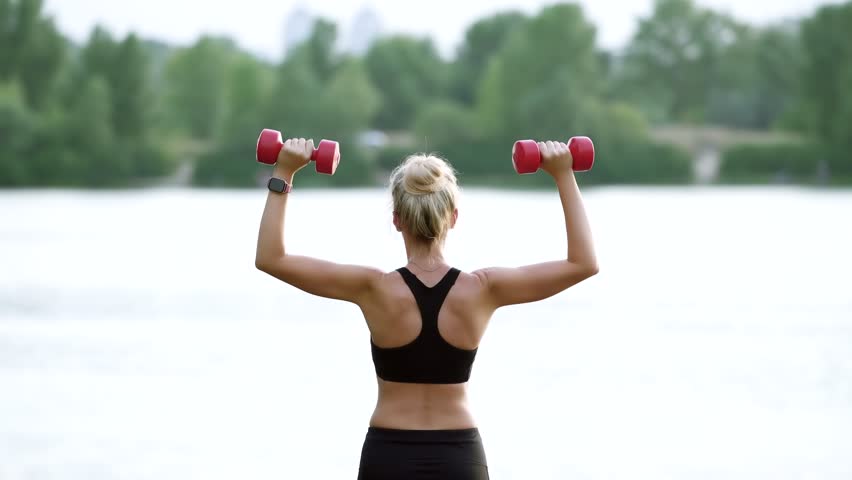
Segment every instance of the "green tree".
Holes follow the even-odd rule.
[[[175,163],[166,152],[166,146],[157,136],[154,126],[156,120],[154,108],[157,102],[156,93],[153,89],[153,77],[146,48],[134,34],[128,35],[118,44],[104,28],[96,27],[80,53],[80,60],[66,95],[66,104],[75,105],[78,85],[85,85],[94,77],[99,77],[106,83],[107,89],[105,97],[109,99],[110,127],[115,139],[111,154],[116,162],[118,175],[125,175],[124,182],[136,177],[154,177],[168,174],[174,169]]]
[[[351,59],[340,66],[336,74],[329,83],[323,95],[316,104],[320,110],[319,112],[325,124],[321,128],[325,135],[332,135],[342,138],[350,138],[366,128],[378,109],[380,100],[379,93],[371,83],[362,62],[358,60]]]
[[[849,94],[852,80],[852,1],[841,5],[833,5],[820,8],[815,15],[804,22],[802,33],[804,49],[806,53],[805,67],[802,71],[802,84],[806,103],[811,116],[810,124],[813,132],[834,150],[832,169],[843,174],[852,174],[852,136],[849,132],[852,124],[852,98]]]
[[[81,86],[77,96],[70,106],[63,128],[64,143],[68,151],[59,158],[63,170],[68,172],[73,182],[89,186],[107,186],[125,183],[132,172],[132,159],[125,152],[115,151],[118,147],[113,128],[111,90],[106,79],[100,75],[93,75],[88,77],[85,84]]]
[[[448,82],[448,67],[439,56],[431,40],[414,38],[405,36],[395,36],[382,39],[374,43],[366,55],[365,62],[371,80],[381,94],[382,102],[374,123],[379,128],[395,130],[410,128],[418,110],[424,105],[443,94]]]
[[[115,58],[117,55],[117,44],[111,33],[101,26],[98,25],[92,30],[86,43],[80,53],[79,70],[82,75],[101,75],[105,78],[109,78]]]
[[[0,0],[0,24],[5,27],[0,29],[0,81],[8,81],[14,72],[13,57],[15,51],[11,48],[14,29],[12,25],[14,13],[12,0]]]
[[[656,0],[652,16],[640,20],[638,29],[627,49],[624,60],[622,85],[629,91],[623,93],[627,99],[639,99],[640,104],[662,105],[667,120],[682,121],[701,121],[713,87],[718,78],[719,63],[726,49],[738,39],[741,26],[728,17],[696,6],[692,0]]]
[[[323,87],[306,58],[301,56],[292,56],[278,68],[272,95],[267,104],[267,124],[272,126],[290,136],[305,136],[319,127],[322,122],[321,114],[318,103],[323,93]]]
[[[219,186],[244,186],[256,184],[259,180],[259,168],[254,160],[253,141],[265,127],[283,128],[278,125],[268,124],[264,117],[269,100],[272,82],[275,75],[273,69],[246,54],[239,54],[229,65],[227,75],[228,90],[225,96],[225,112],[221,134],[216,137],[216,145],[212,151],[202,156],[196,164],[193,181],[198,185]]]
[[[480,87],[478,106],[479,119],[487,135],[507,141],[512,137],[557,138],[569,131],[582,131],[588,105],[596,102],[601,92],[599,76],[600,66],[595,46],[595,28],[584,18],[581,8],[575,5],[558,5],[543,9],[539,15],[527,22],[507,42],[505,46],[491,63]],[[564,45],[571,45],[571,49],[566,49]]]
[[[762,29],[742,26],[736,29],[737,35],[735,41],[724,49],[720,56],[716,75],[707,100],[705,120],[710,123],[729,125],[733,127],[767,129],[778,123],[779,119],[794,105],[798,95],[798,76],[802,66],[803,57],[796,25],[780,25]]]
[[[336,29],[335,24],[319,19],[315,24],[310,37],[293,50],[283,62],[279,65],[271,97],[267,103],[265,118],[268,125],[284,131],[285,135],[305,137],[322,128],[326,120],[321,104],[325,88],[340,63],[340,59],[334,53],[332,48],[336,39]]]
[[[326,82],[330,80],[338,64],[337,58],[334,53],[334,47],[337,37],[337,28],[334,23],[324,19],[317,19],[313,26],[312,32],[308,39],[297,48],[293,55],[303,56],[320,82]]]
[[[40,109],[45,108],[51,102],[57,77],[65,62],[66,42],[57,30],[52,20],[43,15],[42,0],[0,0],[0,81],[17,79],[21,85],[22,93],[28,105]]]
[[[130,34],[119,44],[114,58],[111,63],[111,93],[113,100],[113,123],[116,134],[120,137],[131,139],[137,139],[144,138],[149,132],[152,118],[151,116],[154,99],[153,93],[150,89],[151,78],[149,60],[143,49],[139,40],[136,35]]]
[[[783,116],[792,110],[798,100],[801,89],[800,73],[804,67],[805,57],[802,47],[799,22],[773,26],[762,30],[758,39],[757,60],[760,82],[759,101],[757,105],[756,126],[766,128],[778,125]]]
[[[27,160],[35,144],[37,123],[34,113],[29,110],[25,103],[21,89],[15,82],[11,84],[0,84],[0,139],[0,186],[14,186],[25,185],[33,181]]]
[[[419,113],[415,123],[414,129],[419,149],[437,153],[450,161],[456,170],[465,175],[494,175],[494,157],[508,158],[508,150],[502,149],[500,142],[484,137],[475,120],[476,116],[472,110],[460,104],[446,100],[432,103],[424,107]],[[393,168],[405,155],[397,155],[388,159],[393,163],[382,165],[386,168]]]
[[[84,82],[86,77],[100,75],[107,83],[111,98],[112,124],[115,132],[121,138],[131,139],[144,137],[149,130],[154,101],[153,93],[150,88],[151,76],[147,57],[139,40],[134,34],[130,34],[118,44],[108,31],[99,26],[94,28],[81,54],[80,66],[76,75],[78,82]]]
[[[249,134],[258,134],[263,127],[265,120],[263,116],[265,105],[268,101],[273,80],[274,73],[271,67],[262,63],[255,58],[247,54],[239,54],[229,65],[226,75],[228,87],[225,96],[225,111],[222,136],[236,136],[242,138]]]
[[[521,12],[509,11],[496,14],[477,21],[466,30],[463,42],[452,65],[451,94],[457,101],[467,105],[473,105],[476,99],[476,90],[492,58],[500,51],[506,40],[516,29],[522,25],[526,18]]]
[[[444,149],[449,145],[455,143],[470,142],[480,137],[473,112],[459,104],[447,101],[438,101],[423,108],[418,115],[414,127],[414,131],[419,142],[422,142],[426,150],[435,149]]]
[[[167,118],[173,121],[193,137],[201,139],[210,139],[216,133],[222,119],[227,85],[227,75],[229,56],[228,48],[218,39],[210,37],[201,37],[192,47],[175,52],[166,65],[165,78]]]

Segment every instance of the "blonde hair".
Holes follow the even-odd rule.
[[[457,179],[454,170],[445,160],[430,154],[416,154],[409,157],[392,172],[390,179],[394,211],[397,215],[402,226],[419,240],[430,241],[443,241],[450,227],[457,203],[458,191]]]

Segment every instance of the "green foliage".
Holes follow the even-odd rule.
[[[827,159],[827,150],[818,144],[811,142],[787,142],[774,144],[741,144],[732,146],[723,152],[720,180],[727,182],[807,182],[816,180],[820,162]]]
[[[705,109],[707,122],[745,128],[767,129],[778,124],[783,115],[792,108],[799,86],[797,72],[801,69],[802,55],[798,35],[798,28],[794,25],[784,25],[761,30],[740,26],[734,43],[727,47],[719,61],[715,79]]]
[[[201,156],[197,161],[193,180],[195,184],[202,186],[227,187],[242,187],[258,185],[262,182],[262,169],[253,159],[254,155],[250,142],[228,142],[218,146],[215,150]]]
[[[212,151],[197,159],[193,182],[198,185],[213,186],[250,186],[260,183],[261,168],[254,161],[254,155],[252,139],[256,139],[262,129],[267,126],[264,116],[274,76],[272,69],[247,55],[240,55],[230,65],[227,74],[229,87],[226,95],[223,128]]]
[[[801,68],[803,57],[797,25],[792,23],[760,28],[745,25],[726,15],[698,7],[693,0],[657,0],[652,15],[640,21],[638,30],[621,59],[613,65],[611,83],[612,95],[637,107],[653,123],[704,123],[725,125],[737,128],[766,129],[779,125],[788,127],[797,103],[799,88],[798,72]]]
[[[596,145],[596,158],[601,160],[595,164],[593,171],[583,173],[584,182],[606,184],[647,184],[654,185],[677,184],[687,184],[693,181],[692,159],[687,152],[673,145],[656,143],[647,141],[612,145],[606,144]]]
[[[25,185],[32,181],[26,160],[35,145],[37,133],[37,125],[35,115],[26,107],[20,87],[16,84],[0,84],[0,140],[0,186],[12,186]]]
[[[451,63],[440,57],[430,39],[400,35],[379,39],[363,57],[346,57],[337,52],[337,25],[324,19],[316,22],[310,37],[274,66],[241,50],[228,38],[203,37],[190,47],[179,49],[131,34],[119,39],[97,26],[82,47],[66,41],[42,9],[43,0],[0,0],[0,185],[125,186],[172,174],[178,161],[195,166],[195,184],[242,187],[262,183],[271,170],[254,162],[254,141],[262,128],[280,129],[286,136],[338,140],[342,147],[342,164],[334,178],[305,172],[297,179],[300,186],[373,184],[408,155],[421,148],[449,158],[465,182],[534,186],[550,183],[544,174],[517,178],[508,159],[515,139],[566,139],[573,134],[593,137],[599,161],[583,179],[593,183],[691,183],[693,169],[687,152],[651,141],[648,123],[689,122],[762,130],[773,128],[796,130],[807,138],[801,144],[741,145],[724,152],[723,181],[810,181],[813,177],[852,178],[852,95],[852,2],[822,7],[807,20],[763,27],[750,26],[686,0],[655,0],[652,14],[640,20],[635,36],[623,52],[599,50],[594,27],[577,4],[554,4],[531,16],[509,10],[472,23]],[[400,131],[393,145],[373,152],[359,146],[358,139],[369,129]],[[418,148],[398,142],[411,137]]]
[[[269,97],[273,74],[270,68],[247,55],[241,55],[232,62],[226,75],[228,80],[228,88],[225,96],[224,127],[220,136],[241,137],[249,133],[258,133],[264,123],[263,114],[266,102]]]
[[[845,152],[852,151],[852,135],[849,130],[852,123],[852,97],[849,93],[852,81],[852,1],[839,5],[823,6],[814,16],[804,22],[802,34],[806,60],[801,79],[806,100],[811,117],[810,130],[831,148],[833,153],[832,171],[852,174],[852,156]]]
[[[334,53],[334,47],[337,37],[337,28],[335,24],[327,20],[319,19],[314,24],[311,35],[308,40],[299,46],[293,56],[303,56],[310,68],[321,82],[328,82],[331,78],[337,66],[336,59]]]
[[[399,165],[410,155],[414,153],[411,148],[396,146],[389,146],[381,149],[377,152],[375,164],[384,172],[388,172],[391,171]]]
[[[63,155],[74,159],[73,162],[88,166],[80,170],[85,184],[98,186],[125,185],[135,178],[156,177],[167,175],[173,171],[175,163],[166,150],[154,128],[156,95],[152,88],[153,77],[145,45],[132,33],[117,43],[108,31],[96,26],[80,55],[80,62],[72,76],[75,80],[67,85],[66,100],[68,116],[65,134],[73,137],[68,142],[77,149]],[[79,118],[92,119],[80,125]],[[83,96],[79,91],[80,85],[85,85]]]
[[[336,138],[349,138],[353,137],[368,124],[379,108],[380,94],[370,82],[363,64],[358,60],[350,59],[338,67],[335,75],[329,82],[323,95],[314,101],[314,107],[317,111],[318,119],[323,121],[320,126],[324,134]]]
[[[404,36],[396,36],[378,40],[368,51],[364,61],[371,80],[383,97],[375,122],[376,127],[394,130],[405,129],[411,126],[419,109],[444,93],[448,80],[448,67],[440,58],[431,40],[425,40]]]
[[[741,26],[729,17],[696,6],[692,0],[656,0],[651,16],[640,20],[638,29],[626,51],[622,82],[624,90],[623,95],[630,100],[640,97],[664,106],[665,118],[675,121],[686,122],[701,121],[714,85],[718,79],[717,69],[726,51],[742,33]]]
[[[18,80],[24,99],[29,107],[40,109],[46,108],[52,98],[56,81],[65,60],[66,42],[57,30],[50,18],[44,16],[42,10],[42,0],[0,0],[0,81]]]
[[[31,184],[54,185],[103,186],[128,185],[133,178],[168,174],[174,166],[153,134],[151,111],[153,93],[149,87],[150,75],[143,50],[138,39],[133,34],[117,44],[107,31],[96,27],[87,43],[75,58],[75,63],[61,65],[61,80],[51,87],[58,94],[48,96],[37,113],[32,150],[23,162],[20,157],[2,157],[3,161],[20,162],[17,168],[26,171],[27,182]]]
[[[593,170],[584,176],[585,180],[600,183],[665,183],[662,179],[657,180],[654,175],[667,175],[678,172],[654,171],[658,161],[654,154],[653,147],[647,136],[647,124],[637,111],[625,105],[614,104],[607,106],[597,107],[588,111],[587,115],[591,124],[586,134],[592,138],[595,145],[596,163]],[[672,156],[666,154],[666,159]]]
[[[476,22],[467,29],[463,42],[458,51],[457,56],[451,67],[451,96],[457,101],[466,105],[472,105],[476,99],[476,91],[488,66],[494,55],[500,51],[506,40],[517,28],[523,25],[525,17],[521,12],[510,11],[496,14]]]
[[[91,33],[87,42],[80,53],[79,75],[99,75],[111,81],[112,72],[113,72],[115,59],[117,55],[118,47],[110,32],[100,26],[96,26]]]
[[[70,176],[87,185],[106,186],[115,184],[128,177],[132,170],[131,159],[127,151],[117,151],[118,145],[112,121],[113,116],[111,92],[108,82],[102,76],[97,75],[89,77],[80,92],[71,105],[62,130],[65,145],[69,148],[63,159]],[[87,118],[86,122],[80,122],[79,118]]]
[[[375,161],[368,152],[356,146],[353,138],[341,143],[341,164],[333,177],[317,174],[314,170],[313,165],[306,167],[306,171],[299,179],[300,184],[331,185],[345,187],[356,187],[374,183],[376,170]],[[307,171],[309,167],[311,171]]]
[[[223,118],[229,57],[228,47],[219,40],[211,37],[203,37],[191,47],[175,52],[166,65],[164,82],[166,90],[165,99],[168,110],[166,117],[170,119],[176,127],[184,129],[190,136],[200,139],[211,139],[217,132]]]
[[[494,158],[508,158],[507,151],[511,151],[511,145],[506,149],[501,140],[484,135],[476,126],[475,113],[458,104],[447,102],[441,102],[426,107],[418,117],[415,127],[417,138],[422,141],[425,150],[437,154],[451,162],[463,181],[468,176],[499,176],[501,172],[495,163]],[[397,163],[406,156],[414,152],[408,152],[397,159]]]
[[[513,142],[503,142],[498,140],[482,138],[465,141],[452,142],[442,145],[430,146],[430,151],[448,160],[458,172],[460,181],[465,182],[479,178],[486,179],[504,178],[515,175],[511,162],[511,151]]]
[[[113,125],[118,136],[125,138],[131,138],[144,135],[150,127],[150,123],[153,101],[153,95],[149,88],[150,80],[149,61],[137,37],[131,33],[118,46],[116,54],[111,63],[111,81],[113,104]]]
[[[514,32],[491,63],[480,87],[477,110],[479,119],[486,135],[507,140],[514,137],[556,138],[568,131],[579,131],[584,129],[583,113],[590,99],[594,99],[599,92],[598,83],[599,64],[595,49],[595,29],[584,17],[577,5],[558,5],[545,9]]]
[[[433,103],[423,108],[415,121],[414,130],[417,139],[422,139],[427,150],[429,145],[445,145],[456,142],[464,142],[473,140],[479,137],[473,112],[458,104],[443,101]]]
[[[267,103],[267,123],[282,131],[286,136],[299,137],[307,137],[309,132],[316,130],[324,120],[316,106],[316,101],[322,97],[322,87],[319,79],[307,57],[300,55],[293,55],[279,67],[272,96]],[[303,43],[303,47],[310,46]]]

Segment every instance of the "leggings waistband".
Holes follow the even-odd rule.
[[[372,426],[368,428],[367,435],[367,440],[382,440],[406,442],[418,443],[443,442],[454,442],[481,441],[478,428],[439,430],[417,430],[395,429]]]

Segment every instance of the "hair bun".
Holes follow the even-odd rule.
[[[433,157],[418,155],[410,159],[403,173],[403,187],[406,193],[413,195],[428,195],[443,190],[447,182],[447,178],[444,171],[445,167],[445,163]]]
[[[443,240],[452,225],[458,191],[455,173],[451,166],[444,160],[433,155],[417,154],[408,158],[392,172],[390,179],[393,201],[394,212],[401,230],[409,233],[419,240],[432,241]]]

